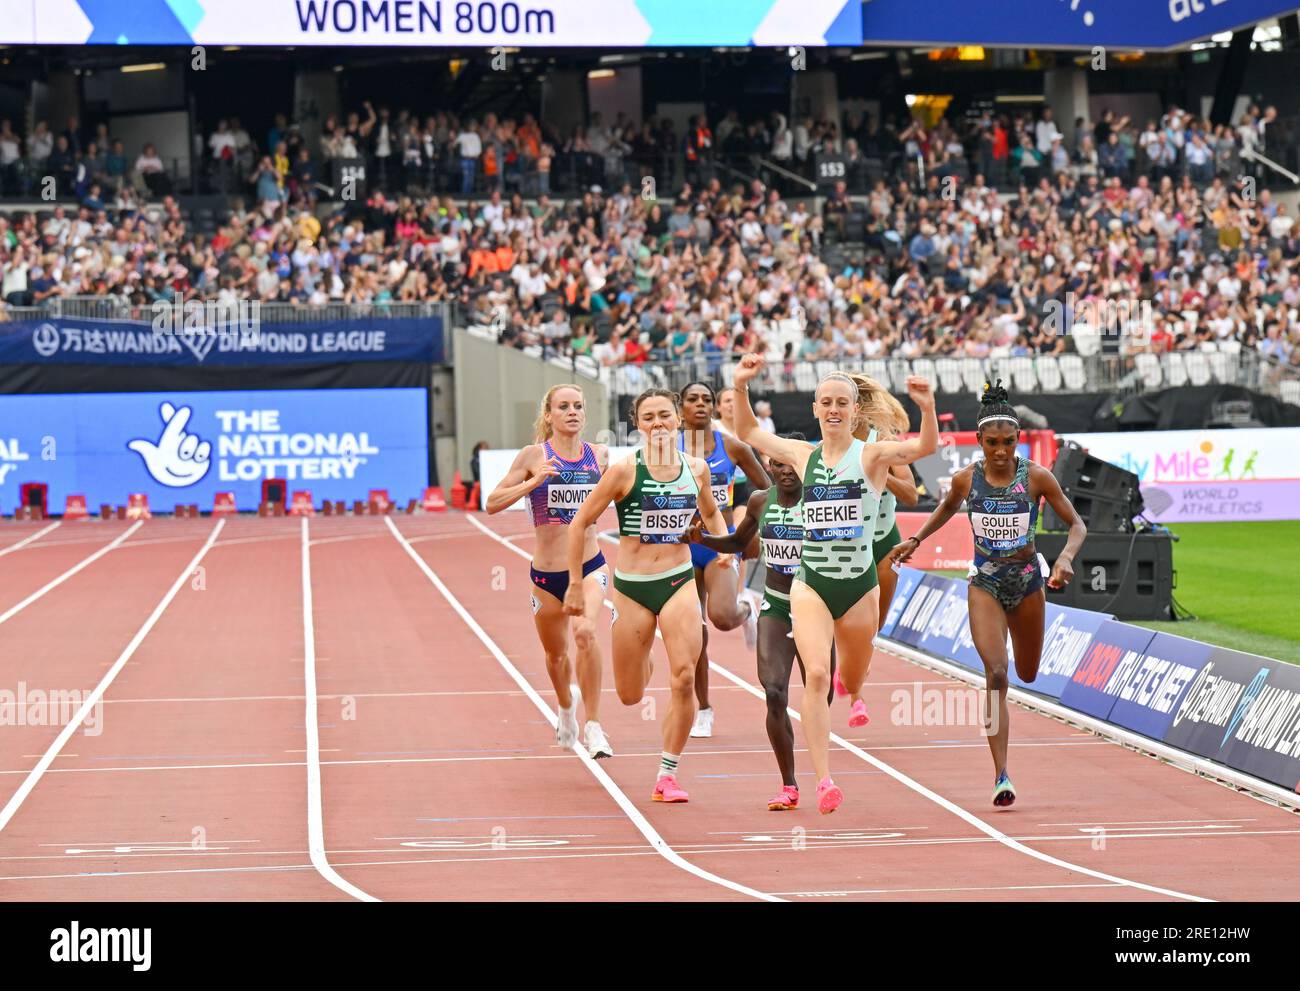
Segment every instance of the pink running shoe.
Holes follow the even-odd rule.
[[[834,812],[843,801],[843,792],[828,776],[820,782],[817,789],[818,805],[821,814],[829,814]]]
[[[661,802],[674,803],[685,803],[689,801],[688,793],[679,786],[674,776],[665,775],[658,778],[655,788],[652,794],[652,800]]]
[[[791,786],[783,786],[781,792],[775,797],[768,801],[768,811],[782,811],[793,810],[797,808],[799,799],[799,792],[797,787]]]
[[[845,696],[849,694],[841,679],[839,670],[837,670],[834,675],[833,681],[834,691],[837,696]]]
[[[852,728],[857,728],[869,724],[869,717],[865,703],[861,698],[853,702],[848,724]]]

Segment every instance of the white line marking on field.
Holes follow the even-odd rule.
[[[696,866],[683,858],[662,838],[640,811],[597,762],[591,758],[579,744],[575,744],[573,750],[656,851],[672,864],[702,879],[751,897],[768,902],[783,900],[771,895],[721,877]],[[424,560],[407,541],[388,516],[383,518],[395,538],[421,570],[534,704],[552,726],[557,725],[557,716],[530,684]]]
[[[0,558],[29,545],[42,536],[60,526],[60,522],[54,522],[49,525],[19,541],[0,550]]]
[[[202,546],[186,566],[105,675],[65,726],[0,812],[0,832],[4,829],[66,743],[91,713],[107,689],[147,636],[181,588],[192,576],[199,563],[215,541],[224,524],[220,519]],[[129,535],[142,521],[138,522],[124,533],[114,544]],[[104,553],[114,545],[110,545],[99,553]],[[88,558],[79,568],[94,559]]]
[[[843,897],[851,895],[874,894],[932,893],[980,892],[985,891],[1017,891],[1123,887],[1118,884],[1105,882],[1093,883],[1042,885],[1022,885],[963,887],[907,888],[847,889],[781,892],[781,894],[802,898]]]
[[[108,544],[102,547],[65,572],[0,615],[0,625],[5,622],[34,602],[103,556],[116,548],[143,524],[143,521],[136,521],[133,525]]]
[[[358,900],[376,903],[379,899],[363,891],[340,876],[330,864],[325,851],[316,684],[316,660],[310,558],[310,543],[308,518],[303,516],[300,525],[304,640],[305,715],[309,845],[310,858],[318,873],[336,887]]]
[[[829,737],[831,741],[967,823],[976,829],[1017,852],[1052,865],[1099,879],[1174,898],[1207,903],[1210,899],[1122,878],[1065,861],[1027,846],[985,822],[977,816],[863,750],[849,741],[832,732]],[[735,684],[742,686],[759,700],[765,701],[765,694],[759,689],[715,662],[710,661],[710,668]],[[525,558],[526,553],[505,542],[500,536],[472,516],[466,516],[469,522],[484,533]],[[790,707],[788,711],[791,718],[802,722],[800,714]],[[612,608],[612,603],[606,599],[606,606]]]

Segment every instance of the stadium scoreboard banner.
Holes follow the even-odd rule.
[[[130,493],[145,493],[153,507],[167,509],[178,503],[195,503],[210,510],[216,492],[232,491],[241,510],[257,508],[263,479],[284,479],[290,489],[310,489],[315,501],[365,498],[371,488],[387,488],[395,501],[418,496],[428,483],[428,390],[410,388],[185,392],[0,396],[0,510],[11,512],[19,503],[19,487],[28,481],[48,484],[50,511],[61,512],[68,494],[85,495],[88,506],[124,505]]]
[[[1020,679],[1011,660],[1010,683],[1084,714],[1293,791],[1300,791],[1300,666],[1123,623],[1106,614],[1047,604],[1043,648],[1037,679],[1029,684]],[[881,636],[926,652],[982,674],[984,666],[971,646],[965,606],[966,582],[903,567]]]
[[[437,364],[443,360],[441,317],[281,323],[265,324],[241,311],[213,326],[187,319],[182,308],[165,308],[163,317],[177,312],[180,318],[169,321],[167,331],[160,331],[149,321],[54,318],[38,323],[0,324],[0,365],[35,364],[198,366],[244,366],[396,361]]]
[[[1187,431],[1155,431],[1067,434],[1060,439],[1077,443],[1095,456],[1138,475],[1147,517],[1158,523],[1292,520],[1300,519],[1300,462],[1295,453],[1300,446],[1300,428],[1281,427]]]
[[[36,44],[310,46],[487,46],[494,45],[563,47],[861,45],[863,7],[860,0],[708,0],[703,8],[696,0],[0,0],[0,44]]]
[[[1025,47],[1169,49],[1300,9],[1296,0],[1069,0],[1002,0],[998,4],[974,3],[969,0],[929,0],[921,7],[916,0],[869,0],[864,9],[864,36],[867,43],[880,43]]]

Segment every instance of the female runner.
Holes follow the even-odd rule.
[[[680,393],[684,425],[678,446],[690,455],[705,459],[709,465],[713,498],[721,510],[729,529],[733,527],[732,510],[733,478],[739,468],[766,488],[767,477],[752,450],[734,437],[714,428],[714,391],[708,384],[698,382],[687,385]],[[760,599],[742,585],[743,562],[731,556],[720,558],[714,550],[697,543],[690,547],[696,586],[704,613],[718,630],[728,631],[742,625],[747,646],[753,647],[756,643]],[[699,706],[690,736],[701,738],[712,737],[714,714],[709,698],[708,632],[705,625],[695,677],[695,691]]]
[[[890,469],[875,524],[873,556],[876,563],[880,597],[878,612],[878,629],[884,623],[896,585],[896,575],[892,569],[882,567],[881,563],[890,550],[900,542],[895,515],[898,502],[906,506],[915,506],[918,500],[918,492],[910,467],[906,465],[893,465]],[[895,440],[908,433],[909,421],[902,404],[878,382],[862,373],[849,373],[860,392],[854,431],[854,438],[870,443],[878,439]],[[848,725],[854,729],[869,723],[867,708],[860,690],[852,699]],[[848,694],[838,675],[835,680],[836,694]],[[869,675],[870,661],[864,679]]]
[[[573,671],[568,650],[570,629],[575,644],[577,684],[585,709],[584,744],[592,758],[610,758],[614,753],[598,721],[603,662],[593,626],[608,584],[608,570],[592,525],[579,530],[583,551],[580,583],[589,584],[593,592],[585,612],[570,621],[562,608],[569,580],[566,536],[577,509],[595,487],[608,463],[608,451],[604,445],[591,445],[580,439],[586,424],[585,400],[577,385],[557,385],[545,393],[535,428],[536,443],[519,452],[507,475],[488,497],[485,510],[491,515],[502,511],[528,495],[537,540],[530,573],[534,588],[530,599],[535,623],[546,657],[547,670],[559,704],[557,744],[568,749],[577,742],[577,705],[571,687]]]
[[[656,625],[664,640],[670,668],[670,703],[662,725],[664,746],[653,801],[686,802],[689,794],[676,781],[677,768],[695,715],[694,674],[702,643],[702,620],[689,550],[682,538],[697,512],[712,532],[724,535],[728,530],[712,495],[708,463],[677,449],[681,419],[678,394],[653,388],[638,395],[633,407],[633,425],[645,439],[635,453],[609,468],[576,514],[568,543],[569,585],[564,608],[571,615],[586,615],[589,603],[581,578],[585,551],[581,528],[592,526],[612,501],[617,507],[620,538],[613,597],[612,657],[616,690],[624,705],[640,704],[653,669],[652,653]]]
[[[1034,535],[1039,503],[1044,498],[1069,526],[1069,537],[1046,582],[1050,588],[1063,588],[1073,577],[1072,562],[1086,536],[1087,529],[1049,470],[1017,455],[1019,421],[1000,382],[985,388],[976,432],[984,457],[954,474],[947,495],[915,536],[900,543],[889,555],[891,564],[906,562],[918,546],[958,511],[965,499],[974,536],[975,556],[971,569],[968,602],[971,636],[985,666],[988,697],[985,719],[995,771],[994,806],[1012,805],[1017,797],[1006,770],[1009,734],[1007,636],[1010,631],[1017,673],[1024,682],[1032,682],[1037,676],[1044,632],[1045,598],[1042,579],[1048,574],[1045,560],[1035,550]],[[998,694],[998,715],[992,713],[992,694]]]
[[[844,797],[829,775],[829,706],[831,646],[836,645],[844,685],[851,694],[859,689],[871,655],[872,643],[877,631],[878,594],[873,553],[874,522],[890,465],[908,464],[937,450],[938,428],[933,395],[926,380],[912,375],[907,379],[908,394],[922,411],[920,435],[909,440],[866,443],[852,436],[858,398],[856,385],[846,374],[834,372],[821,379],[812,408],[821,430],[822,442],[817,445],[783,439],[758,427],[748,396],[748,385],[764,365],[762,355],[745,354],[735,374],[737,431],[740,439],[772,458],[794,465],[804,485],[803,521],[804,529],[800,568],[790,591],[793,631],[807,677],[801,712],[806,742],[818,780],[818,806],[823,815],[835,811]]]
[[[767,803],[771,812],[796,809],[800,795],[794,772],[794,735],[788,711],[788,692],[793,663],[797,660],[806,685],[807,675],[793,639],[790,610],[791,587],[799,565],[803,536],[802,513],[803,481],[793,465],[771,458],[767,467],[774,484],[771,488],[754,492],[749,500],[747,513],[733,534],[723,537],[704,534],[698,522],[687,532],[687,538],[723,553],[743,553],[758,535],[767,572],[757,646],[758,676],[766,694],[767,712],[766,727],[782,779],[782,790]],[[782,434],[786,440],[804,441],[802,433]],[[833,648],[831,662],[834,669]]]

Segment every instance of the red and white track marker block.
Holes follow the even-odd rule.
[[[148,519],[152,518],[149,505],[147,494],[143,493],[131,493],[128,497],[128,501],[126,509],[126,518],[134,520]]]
[[[425,512],[445,512],[447,509],[447,504],[444,496],[441,487],[430,487],[425,489],[422,500],[422,506]]]
[[[231,515],[237,513],[234,492],[217,492],[214,496],[213,515],[218,516]]]
[[[82,494],[70,494],[66,496],[63,516],[64,520],[84,520],[89,518],[86,497]]]
[[[297,490],[292,493],[292,501],[289,516],[315,516],[315,510],[310,490]]]

